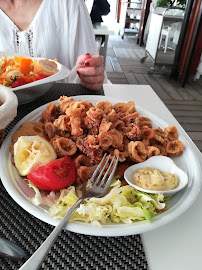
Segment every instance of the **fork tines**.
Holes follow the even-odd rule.
[[[90,182],[94,185],[98,185],[99,183],[99,187],[108,188],[114,175],[118,162],[118,157],[115,163],[112,171],[110,174],[109,178],[105,184],[105,182],[107,177],[114,162],[115,158],[115,156],[113,156],[110,163],[109,162],[111,156],[111,154],[110,153],[106,160],[106,158],[107,154],[105,153],[101,161],[94,172],[91,178],[90,177]],[[105,173],[102,179],[101,178],[108,164],[109,163],[109,165],[106,172]],[[95,179],[99,171],[100,171],[100,172],[97,178],[98,179]],[[101,168],[102,167],[102,168],[101,172],[100,170]],[[104,166],[103,167],[102,166],[104,164]],[[92,181],[96,180],[94,182]],[[101,182],[100,180],[101,179]]]

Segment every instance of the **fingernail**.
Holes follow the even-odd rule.
[[[87,53],[85,54],[88,56],[91,54]]]
[[[89,62],[85,62],[84,64],[85,66],[89,66],[91,64]]]

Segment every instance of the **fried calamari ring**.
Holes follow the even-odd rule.
[[[155,134],[154,135],[152,139],[150,139],[150,141],[151,145],[156,144],[166,145],[165,144],[165,139],[160,136],[159,136]]]
[[[79,137],[75,136],[77,137],[76,141],[76,145],[78,149],[82,151],[81,148],[82,150],[83,144],[83,138],[84,140],[83,136],[77,136]]]
[[[115,149],[114,152],[114,154],[116,158],[119,157],[119,162],[123,162],[127,159],[125,158],[129,156],[129,155],[128,151],[120,151],[117,149]]]
[[[84,142],[91,148],[99,149],[97,148],[101,147],[99,145],[99,141],[98,136],[90,135],[89,135],[82,141],[86,141]]]
[[[123,144],[123,134],[117,130],[116,129],[112,129],[108,131],[108,134],[112,136],[113,141],[112,143],[112,147],[117,148],[121,148]]]
[[[116,103],[113,107],[117,113],[120,117],[123,117],[129,114],[131,114],[135,112],[136,112],[134,101],[130,101],[132,102],[124,103]]]
[[[58,104],[59,108],[63,114],[64,113],[65,113],[68,108],[69,108],[70,104],[75,102],[75,101],[72,97],[62,96],[58,99]]]
[[[148,154],[148,158],[149,158],[153,156],[160,155],[160,150],[156,147],[152,146],[148,146],[147,148]]]
[[[71,134],[69,132],[65,130],[63,131],[59,129],[56,126],[55,127],[53,123],[49,122],[45,124],[45,129],[48,139],[50,140],[56,136],[68,138],[72,137],[71,136]]]
[[[158,144],[154,144],[151,146],[158,148],[160,152],[160,155],[165,156],[166,156],[166,145],[165,147],[162,145]]]
[[[82,101],[78,101],[77,104],[78,107],[82,106],[82,108],[85,109],[83,110],[87,112],[92,106],[93,108],[93,104],[87,101],[83,100]]]
[[[66,116],[70,117],[72,116],[82,118],[86,116],[86,112],[81,109],[83,108],[74,108],[76,109],[72,108],[68,108],[66,111]],[[85,114],[82,114],[83,113]]]
[[[49,122],[45,124],[45,130],[47,135],[50,141],[52,139],[57,135],[59,135],[59,131],[57,127],[56,126],[55,127],[53,123]]]
[[[122,131],[125,126],[125,123],[122,121],[118,119],[113,123],[113,128],[119,131]]]
[[[97,126],[94,126],[92,129],[88,130],[88,134],[91,135],[98,135],[99,134],[99,130]]]
[[[178,132],[176,127],[174,126],[168,126],[168,127],[164,129],[165,135],[166,138],[171,141],[179,139],[178,138]]]
[[[92,162],[91,162],[90,158],[84,155],[80,155],[75,159],[74,160],[76,167],[77,168],[82,167],[80,166],[84,166],[91,167],[92,166]]]
[[[125,136],[126,135],[129,139],[134,141],[138,141],[142,139],[142,133],[139,127],[140,126],[138,126],[135,124],[131,124],[127,127],[123,128],[123,132]]]
[[[77,102],[75,101],[70,103],[68,108],[66,109],[65,114],[70,117],[71,117],[71,116],[80,118],[80,120],[84,118],[86,115],[86,111],[85,102],[84,104],[81,102]]]
[[[169,141],[167,144],[166,148],[166,152],[168,156],[176,156],[181,155],[183,151],[184,145],[181,141],[177,140],[173,140],[175,141]]]
[[[87,111],[86,115],[87,113],[87,116],[91,118],[94,122],[96,122],[100,123],[103,113],[103,111],[101,109],[93,107],[92,107]]]
[[[152,124],[150,119],[146,117],[141,117],[139,118],[140,120],[140,128],[149,127],[147,128],[152,128]]]
[[[107,132],[100,132],[98,135],[99,142],[100,148],[101,146],[103,150],[107,150],[113,143],[113,136]]]
[[[50,142],[52,145],[57,154],[58,157],[70,156],[74,155],[77,151],[77,147],[75,143],[70,139],[62,137],[55,136]]]
[[[108,118],[103,118],[100,125],[99,130],[99,132],[106,132],[110,130],[113,125],[114,124],[107,119]]]
[[[97,135],[99,132],[99,123],[94,121],[93,119],[88,116],[87,115],[84,119],[83,124],[84,124],[84,128],[87,128],[89,134],[92,135]]]
[[[163,130],[159,127],[156,129],[154,129],[155,135],[159,136],[163,138],[165,138],[165,134]]]
[[[96,164],[99,163],[102,158],[103,154],[103,150],[101,148],[99,144],[99,140],[97,136],[92,135],[88,135],[88,136],[83,139],[83,141],[80,137],[77,141],[76,144],[80,151],[85,154],[90,158],[92,162]]]
[[[80,101],[75,101],[75,99],[73,103],[72,101],[69,106],[70,112],[71,110],[74,115],[75,112],[73,111],[76,111],[76,115],[78,111],[85,111],[85,105]],[[67,110],[66,111],[67,113]]]
[[[63,131],[70,131],[71,129],[70,121],[70,117],[69,117],[65,115],[61,115],[58,117],[59,118],[55,120],[54,123],[53,123],[55,127]]]
[[[147,129],[143,129],[141,130],[142,134],[142,138],[143,140],[146,139],[144,140],[151,139],[153,138],[155,134],[154,130],[150,128],[145,128]]]
[[[114,123],[118,118],[119,117],[114,109],[112,109],[106,116],[106,117],[110,122]]]
[[[134,112],[136,113],[129,114],[123,117],[122,119],[123,121],[126,125],[126,126],[131,123],[135,123],[135,121],[138,117],[139,119],[139,113],[138,112]]]
[[[113,107],[111,103],[108,101],[100,101],[95,104],[95,108],[96,108],[100,109],[104,112],[105,116],[111,112]]]
[[[77,170],[77,182],[87,182],[90,178],[92,175],[92,173],[88,167],[84,166],[80,166]]]
[[[139,163],[145,161],[147,157],[147,151],[144,144],[142,142],[138,141],[134,142],[135,141],[131,141],[128,145],[128,151],[130,159],[137,163]]]
[[[76,115],[71,115],[73,116],[70,116],[71,133],[71,135],[79,136],[83,134],[83,129],[81,127],[81,119],[80,117]]]
[[[52,102],[50,103],[49,103],[44,111],[42,112],[41,117],[41,121],[44,123],[50,122],[54,122],[54,120],[58,118],[60,112],[57,106]]]
[[[58,128],[56,126],[55,127],[53,123],[49,122],[45,124],[45,130],[50,141],[52,139],[57,135],[58,135],[57,132],[58,132]]]

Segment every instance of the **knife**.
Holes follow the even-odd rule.
[[[2,257],[11,259],[15,261],[21,260],[25,255],[25,253],[23,249],[21,247],[14,243],[6,239],[0,237],[0,256]]]

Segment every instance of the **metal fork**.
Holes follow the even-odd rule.
[[[111,156],[110,154],[104,164],[104,161],[107,154],[105,154],[94,172],[92,176],[84,188],[82,196],[70,209],[59,224],[55,228],[49,236],[44,242],[37,250],[22,266],[19,270],[38,270],[41,265],[45,257],[54,243],[57,237],[76,208],[86,199],[94,197],[100,197],[105,194],[109,187],[113,178],[118,162],[118,158],[117,158],[111,173],[109,177],[106,182],[106,179],[113,164],[115,157],[115,155],[112,159],[107,170],[102,179],[101,178],[108,163]],[[96,177],[103,163],[104,165],[99,175],[96,180]]]

